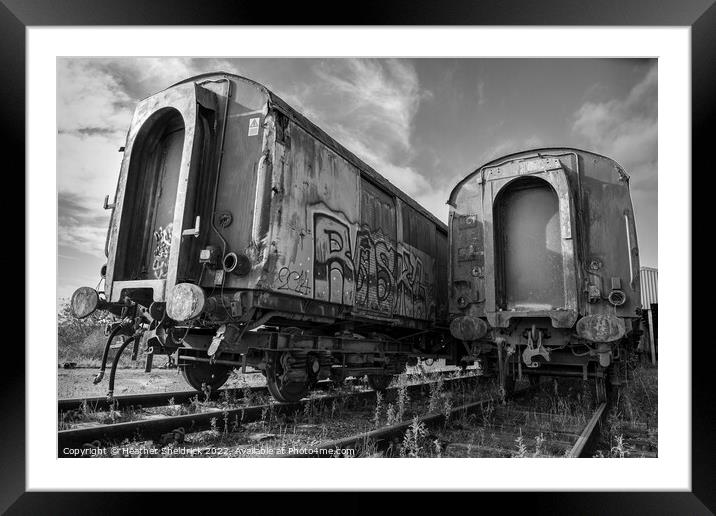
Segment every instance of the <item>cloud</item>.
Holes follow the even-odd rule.
[[[234,61],[222,58],[190,58],[168,57],[154,57],[150,58],[129,58],[98,61],[93,64],[106,70],[116,78],[125,90],[133,99],[133,103],[186,78],[209,72],[221,71],[240,74],[240,70]]]
[[[109,215],[101,206],[106,193],[113,199],[122,158],[119,148],[124,145],[126,136],[137,101],[187,77],[214,70],[237,71],[236,66],[226,59],[141,58],[136,59],[69,58],[58,59],[57,76],[57,131],[58,243],[102,257]]]
[[[586,147],[613,158],[623,165],[632,178],[632,188],[656,191],[657,152],[657,66],[653,64],[641,81],[634,86],[624,98],[610,100],[603,102],[586,102],[575,113],[573,131],[584,140]]]
[[[137,101],[188,77],[210,71],[241,72],[235,61],[223,59],[149,58],[58,59],[58,135],[57,139],[58,205],[58,240],[60,244],[102,257],[109,215],[101,206],[105,193],[113,197],[122,157],[117,149],[124,144],[132,113]],[[311,70],[314,80],[289,86],[290,90],[282,96],[344,145],[409,195],[414,197],[443,220],[447,218],[446,198],[449,190],[441,185],[433,186],[413,164],[415,154],[412,144],[413,122],[422,100],[430,97],[432,93],[421,88],[416,71],[407,60],[330,59],[318,62]]]
[[[58,59],[57,79],[58,89],[58,131],[62,133],[105,134],[110,135],[114,132],[126,133],[137,101],[188,77],[211,71],[220,70],[237,73],[237,67],[232,61],[225,59],[162,58],[76,58]]]
[[[479,106],[483,105],[486,101],[484,90],[485,88],[485,82],[482,80],[480,80],[477,85],[477,98],[478,98],[477,102],[478,106]]]
[[[114,132],[126,131],[131,115],[130,98],[124,90],[118,79],[112,74],[93,64],[91,60],[58,59],[57,68],[57,115],[58,131],[62,133],[102,131],[107,134]]]
[[[286,96],[287,101],[294,105],[343,145],[406,193],[415,197],[433,211],[441,212],[445,201],[442,195],[439,203],[434,200],[435,188],[413,164],[416,153],[411,142],[415,116],[423,100],[431,97],[432,93],[421,88],[416,70],[409,62],[390,59],[386,60],[364,59],[328,59],[313,66],[313,73],[319,79],[309,88],[299,88],[298,92]]]
[[[335,103],[335,109],[330,110],[330,118],[339,121],[350,120],[350,125],[364,133],[369,141],[383,154],[394,154],[393,146],[397,143],[400,151],[409,151],[413,118],[419,106],[421,99],[431,94],[421,91],[416,71],[413,66],[405,62],[393,60],[349,59],[324,61],[314,70],[320,80],[322,95],[327,103]]]
[[[100,256],[104,256],[104,246],[109,220],[109,212],[99,212],[91,207],[87,198],[78,194],[66,192],[58,194],[58,245],[68,247],[85,254]]]

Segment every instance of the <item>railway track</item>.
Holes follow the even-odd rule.
[[[268,395],[268,391],[266,385],[248,386],[241,388],[231,388],[221,389],[208,393],[208,400],[206,398],[206,394],[192,390],[148,393],[124,395],[115,395],[111,400],[104,396],[65,398],[58,400],[58,413],[88,408],[94,411],[120,408],[139,407],[147,408],[165,406],[172,400],[177,404],[187,403],[197,396],[203,401],[217,401],[224,397],[235,400],[242,399],[247,393],[251,396],[258,395]],[[326,391],[336,388],[337,384],[329,380],[324,380],[317,383],[314,389]],[[344,385],[356,384],[360,380],[353,378],[345,380]],[[430,374],[452,374],[454,371],[438,371]]]
[[[274,416],[294,414],[303,409],[306,403],[318,403],[327,405],[348,397],[354,400],[369,402],[375,399],[375,391],[367,390],[324,395],[293,403],[266,403],[258,405],[227,408],[215,407],[206,407],[204,411],[195,413],[170,416],[158,414],[145,414],[143,419],[107,424],[100,424],[62,430],[58,430],[58,453],[59,457],[77,455],[77,450],[92,448],[102,448],[107,445],[130,441],[144,441],[149,440],[160,444],[181,441],[186,434],[212,429],[218,426],[236,428],[249,423],[262,420],[269,413]],[[190,400],[196,396],[197,392],[181,392],[115,397],[116,402],[124,407],[142,406],[143,407],[166,405],[172,397],[176,403],[179,400]],[[57,405],[72,410],[84,403],[95,403],[110,409],[105,398],[94,398],[87,400],[75,399],[62,401]],[[477,381],[479,377],[474,375],[444,379],[443,383],[447,386],[462,382]],[[408,392],[415,394],[429,388],[430,384],[435,382],[407,385]],[[223,392],[234,394],[240,399],[246,390],[223,390]],[[265,387],[251,387],[248,392],[257,393],[265,393]],[[395,394],[396,387],[388,389],[387,397]],[[222,389],[215,395],[220,398]]]
[[[248,393],[252,395],[268,395],[268,391],[265,385],[259,386],[249,386],[242,388],[220,389],[209,393],[207,398],[206,394],[192,390],[188,391],[180,391],[138,394],[114,396],[111,400],[105,396],[97,397],[67,398],[58,400],[58,412],[68,412],[72,410],[80,410],[85,406],[93,410],[104,410],[120,408],[139,407],[147,408],[165,406],[172,400],[177,404],[187,403],[197,396],[203,401],[216,401],[224,397],[231,399],[242,399]],[[315,387],[320,390],[329,390],[334,384],[328,381],[322,381]]]
[[[588,456],[589,445],[594,442],[599,425],[606,413],[606,403],[599,404],[585,422],[569,416],[539,413],[513,402],[496,408],[494,398],[485,398],[452,408],[448,414],[436,412],[430,413],[417,418],[340,439],[327,441],[311,447],[304,453],[291,455],[291,457],[334,457],[336,450],[355,456],[373,456],[405,456],[400,450],[406,435],[412,428],[414,438],[417,427],[426,430],[425,442],[440,443],[440,457],[512,457],[529,456],[574,458]],[[482,424],[465,426],[461,423],[457,424],[463,428],[439,428],[448,420],[465,420],[465,415],[476,414],[484,417],[476,419]],[[480,442],[464,441],[458,436],[481,434],[487,431],[489,438]],[[529,395],[535,388],[529,387],[513,393],[516,400]],[[530,444],[533,450],[537,438],[542,442],[536,445],[537,453],[530,451]],[[527,438],[535,432],[536,438]]]

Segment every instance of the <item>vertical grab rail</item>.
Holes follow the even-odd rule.
[[[629,281],[630,279],[630,284],[633,288],[634,279],[633,260],[632,255],[631,234],[629,222],[628,212],[624,212],[624,216],[626,233],[629,263],[629,270],[630,274]]]

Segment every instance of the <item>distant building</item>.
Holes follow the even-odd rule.
[[[658,269],[649,267],[640,267],[641,302],[643,310],[643,324],[645,332],[640,347],[641,350],[649,353],[652,363],[656,364],[658,349]]]

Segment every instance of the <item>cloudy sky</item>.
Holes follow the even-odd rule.
[[[601,153],[617,160],[631,176],[632,195],[636,217],[642,265],[657,267],[657,69],[655,60],[631,59],[292,59],[64,58],[57,61],[58,286],[57,298],[67,298],[78,286],[95,286],[98,282],[109,215],[101,206],[106,193],[113,199],[121,160],[120,153],[136,102],[182,79],[200,73],[218,70],[242,74],[266,85],[444,221],[448,221],[447,196],[456,182],[486,161],[514,151],[541,146],[573,146]]]

